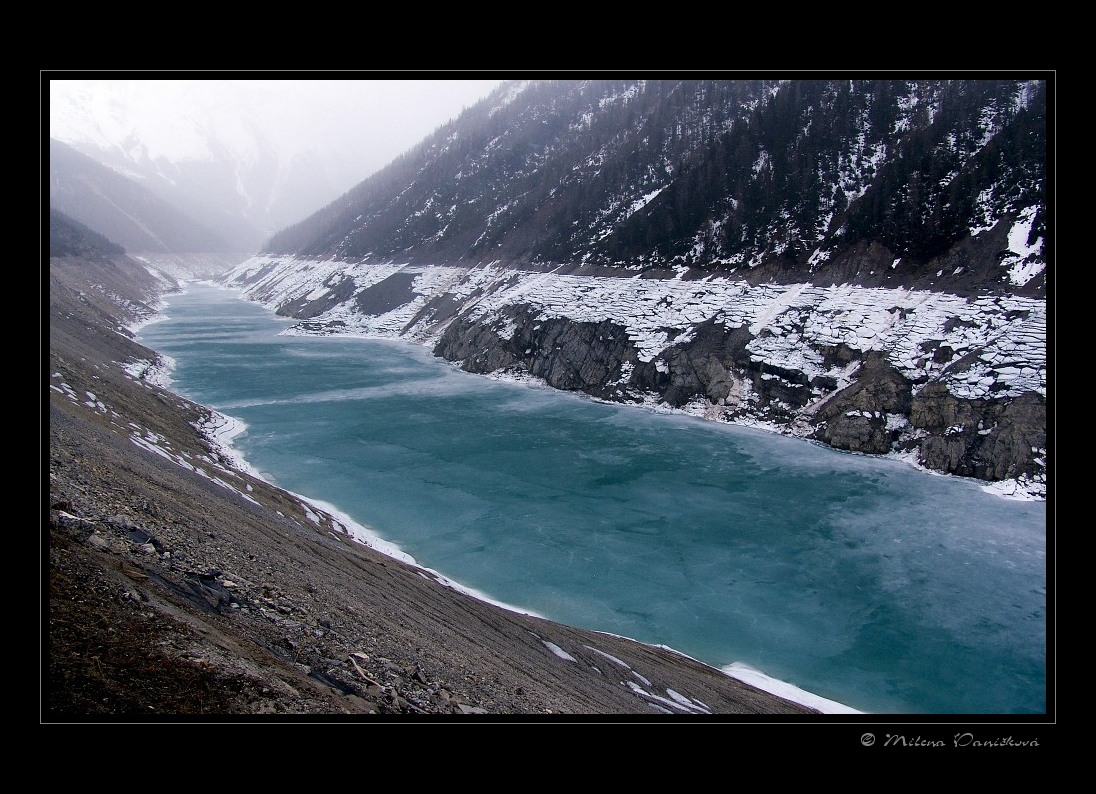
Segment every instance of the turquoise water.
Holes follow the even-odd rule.
[[[805,441],[627,406],[609,405],[542,387],[494,381],[459,371],[420,346],[392,340],[280,336],[290,323],[233,292],[194,284],[186,294],[169,297],[166,320],[142,328],[140,342],[175,359],[173,390],[247,424],[233,445],[268,480],[292,492],[332,505],[428,567],[493,599],[566,623],[666,645],[717,667],[741,662],[802,689],[866,712],[902,714],[1041,714],[1046,712],[1046,503],[1009,500],[985,493],[975,482],[926,474],[896,461],[846,454]]]

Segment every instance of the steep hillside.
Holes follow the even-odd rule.
[[[49,257],[83,256],[98,257],[121,256],[125,254],[124,248],[69,217],[59,210],[50,209],[48,217],[49,231]]]
[[[323,259],[402,261],[421,264],[594,265],[639,270],[686,267],[766,281],[946,289],[959,292],[992,287],[1045,295],[1047,88],[1046,80],[849,80],[680,80],[546,81],[506,86],[313,217],[276,235],[262,252]],[[1003,235],[1021,236],[1011,247]]]
[[[50,140],[49,157],[49,205],[53,208],[114,241],[130,252],[147,252],[159,254],[177,254],[195,252],[233,252],[232,248],[222,236],[186,216],[179,208],[168,203],[134,181],[104,166],[59,141]]]

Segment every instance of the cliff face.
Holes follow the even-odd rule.
[[[601,399],[682,410],[715,420],[755,424],[859,453],[898,455],[929,469],[1000,483],[1003,492],[1045,496],[1046,448],[1046,309],[1044,300],[1005,295],[962,297],[941,292],[841,286],[760,284],[684,271],[661,278],[494,267],[478,268],[354,264],[258,256],[232,270],[222,281],[282,314],[303,319],[294,328],[295,333],[359,333],[402,338],[430,345],[434,353],[473,373],[538,378],[552,386]]]

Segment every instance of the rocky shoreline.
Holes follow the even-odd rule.
[[[298,320],[292,332],[305,334],[372,335],[415,341],[466,371],[484,375],[530,377],[555,388],[616,402],[666,407],[717,421],[760,426],[850,452],[900,457],[926,470],[981,480],[998,494],[1045,500],[1047,445],[1045,300],[1001,294],[960,296],[939,292],[812,284],[759,284],[686,271],[654,277],[504,267],[419,266],[256,256],[238,265],[218,280],[278,314]]]

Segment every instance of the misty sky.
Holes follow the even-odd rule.
[[[125,148],[139,141],[152,159],[162,156],[169,160],[200,158],[207,141],[195,133],[195,129],[214,129],[219,139],[245,147],[259,128],[264,141],[283,157],[305,149],[338,152],[342,161],[349,157],[343,188],[349,188],[392,161],[463,110],[486,96],[503,81],[499,79],[313,79],[284,80],[100,79],[49,79],[50,136],[68,143],[90,139],[105,147]]]

